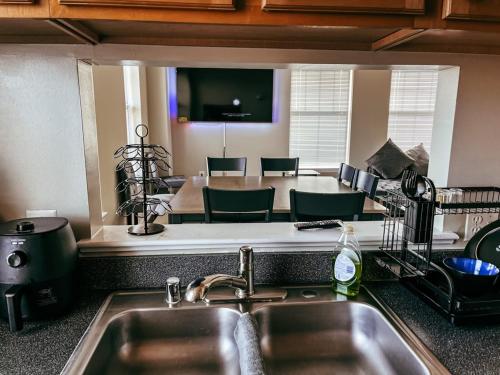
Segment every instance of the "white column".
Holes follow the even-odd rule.
[[[348,163],[358,168],[366,169],[366,165],[365,161],[385,143],[387,139],[391,76],[391,70],[353,70],[351,118],[350,131],[350,145]]]

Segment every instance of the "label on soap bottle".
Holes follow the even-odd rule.
[[[336,280],[343,282],[349,281],[355,277],[355,265],[353,261],[347,256],[341,253],[337,257],[335,261],[334,270],[334,275]]]

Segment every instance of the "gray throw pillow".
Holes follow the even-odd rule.
[[[403,171],[414,163],[414,160],[406,154],[389,138],[388,141],[374,154],[370,158],[366,160],[367,165],[374,169],[385,179],[390,179],[397,178]]]
[[[425,149],[422,143],[406,151],[406,153],[410,158],[414,159],[414,168],[418,174],[422,175],[427,176],[428,171],[429,159],[429,155]]]

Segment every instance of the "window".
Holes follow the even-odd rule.
[[[127,135],[128,143],[138,143],[139,140],[135,132],[136,126],[143,122],[141,111],[140,82],[140,72],[138,66],[123,66],[124,83],[126,111],[127,131]]]
[[[438,76],[437,70],[394,70],[392,73],[389,116],[388,137],[392,139],[396,144],[405,151],[422,142],[427,151],[430,152]]]
[[[334,168],[346,160],[348,128],[349,122],[350,90],[351,75],[349,70],[340,70],[305,67],[301,67],[292,70],[291,75],[290,141],[289,148],[289,157],[300,157],[300,166],[304,168]]]

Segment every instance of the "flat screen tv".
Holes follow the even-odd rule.
[[[273,101],[273,69],[232,69],[210,68],[176,68],[177,78],[177,109],[179,122],[237,122],[272,123]]]

